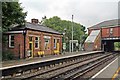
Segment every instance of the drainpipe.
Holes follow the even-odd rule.
[[[24,60],[26,57],[26,45],[25,47],[26,43],[26,29],[23,30],[24,40]]]
[[[103,45],[102,34],[102,28],[100,28],[100,40],[101,46],[101,50],[104,51],[104,45],[103,47],[104,43]]]

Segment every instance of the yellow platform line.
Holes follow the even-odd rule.
[[[117,77],[120,70],[120,67],[119,67],[113,76],[112,79],[113,80]]]

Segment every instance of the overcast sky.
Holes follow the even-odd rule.
[[[30,22],[32,18],[36,18],[40,20],[41,20],[43,16],[47,16],[47,18],[48,18],[55,16],[59,16],[61,19],[66,20],[70,20],[71,22],[72,13],[74,16],[74,22],[80,23],[81,24],[87,27],[93,26],[94,25],[98,23],[106,20],[117,19],[118,17],[118,1],[120,0],[19,0],[20,4],[21,3],[23,4],[20,6],[24,7],[24,11],[27,11],[28,13],[26,19],[29,23]]]

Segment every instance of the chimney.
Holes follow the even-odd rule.
[[[35,19],[31,19],[31,23],[38,24],[39,22],[39,20],[34,18]]]

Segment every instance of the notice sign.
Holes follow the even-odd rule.
[[[63,48],[65,51],[66,47],[66,43],[63,43]]]

